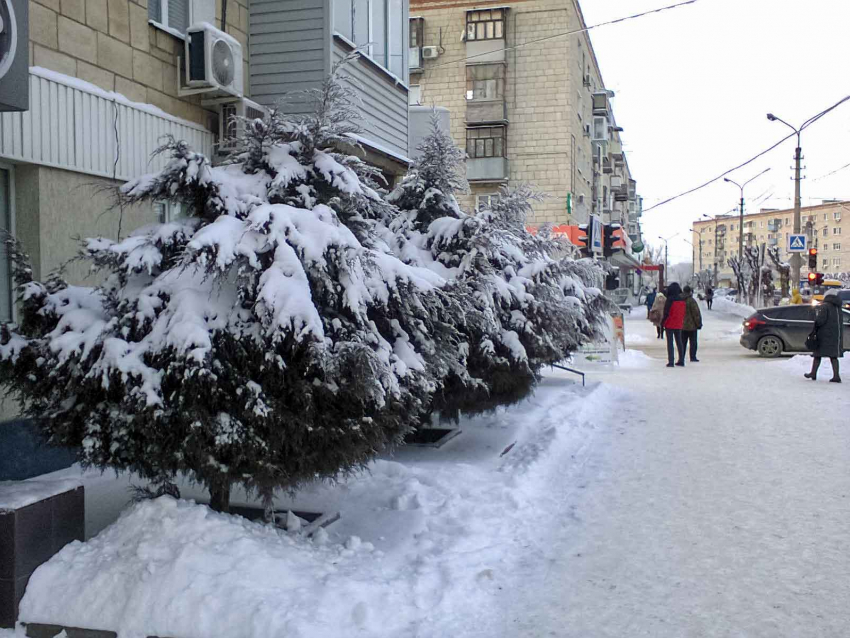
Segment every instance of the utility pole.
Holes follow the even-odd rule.
[[[794,127],[772,113],[768,113],[766,118],[770,121],[778,121],[784,124],[790,128],[795,132],[797,139],[797,143],[795,151],[795,174],[794,178],[795,184],[794,225],[794,233],[798,235],[801,231],[801,162],[802,158],[801,143],[801,133],[803,129],[817,119],[819,115],[809,119],[798,129]],[[800,285],[800,273],[802,262],[802,258],[800,254],[796,252],[792,254],[790,262],[791,268],[791,282],[793,288],[799,289]]]

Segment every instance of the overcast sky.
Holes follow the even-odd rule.
[[[590,34],[606,87],[617,92],[612,104],[618,125],[622,127],[628,161],[646,207],[698,185],[759,153],[792,131],[782,124],[765,119],[770,111],[795,126],[850,94],[850,0],[698,0],[695,4],[619,24],[591,30]],[[850,105],[849,101],[804,131],[802,141],[804,159],[803,205],[820,203],[821,199],[850,198],[850,167],[824,179],[816,179],[850,162]],[[670,237],[670,263],[691,258],[690,225],[703,214],[722,214],[737,206],[739,189],[722,181],[645,214],[642,223],[645,242],[661,244],[657,236]],[[793,167],[794,137],[764,157],[729,176],[740,184],[768,167],[772,170],[746,186],[747,211],[769,208],[793,208]],[[588,25],[671,4],[676,0],[579,0]]]

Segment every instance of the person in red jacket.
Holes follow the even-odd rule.
[[[682,338],[682,331],[686,310],[686,301],[682,298],[680,285],[676,282],[668,284],[668,291],[662,320],[662,324],[667,335],[668,367],[674,367],[674,341],[678,352],[678,360],[675,365],[684,367],[684,346]]]

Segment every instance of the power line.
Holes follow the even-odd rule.
[[[704,188],[717,181],[723,178],[727,175],[741,168],[750,164],[773,150],[789,139],[797,135],[796,131],[784,137],[768,148],[742,163],[732,168],[727,170],[718,176],[709,180],[702,184],[679,194],[666,199],[648,208],[643,209],[644,213],[659,207]],[[830,107],[822,111],[805,122],[800,130],[802,130],[821,118],[842,104],[850,100],[850,94]]]
[[[686,1],[671,5],[623,17],[574,30],[532,40],[513,46],[506,46],[500,49],[453,60],[440,64],[427,67],[424,71],[426,73],[432,70],[446,66],[451,65],[481,57],[488,56],[504,51],[514,50],[554,39],[585,32],[601,27],[615,24],[692,4],[696,3],[699,0],[686,0]]]
[[[826,174],[812,180],[814,183],[814,181],[818,181],[825,178],[835,174],[849,167],[850,167],[850,163],[847,164]]]

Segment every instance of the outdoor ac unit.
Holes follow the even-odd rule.
[[[584,87],[590,87],[591,85],[591,75],[587,74],[583,76],[583,83]]]
[[[584,134],[587,138],[591,136],[591,125],[589,124],[585,124],[584,127]]]
[[[439,48],[436,46],[426,46],[422,48],[422,59],[436,59],[439,55]]]
[[[185,44],[186,82],[189,87],[207,89],[211,91],[220,91],[232,95],[241,96],[243,91],[243,63],[241,46],[237,40],[206,23],[201,23],[188,28]]]
[[[219,152],[227,152],[234,149],[237,140],[243,132],[246,119],[264,118],[268,113],[268,108],[243,97],[237,101],[223,103],[219,105],[219,143],[218,148]]]

